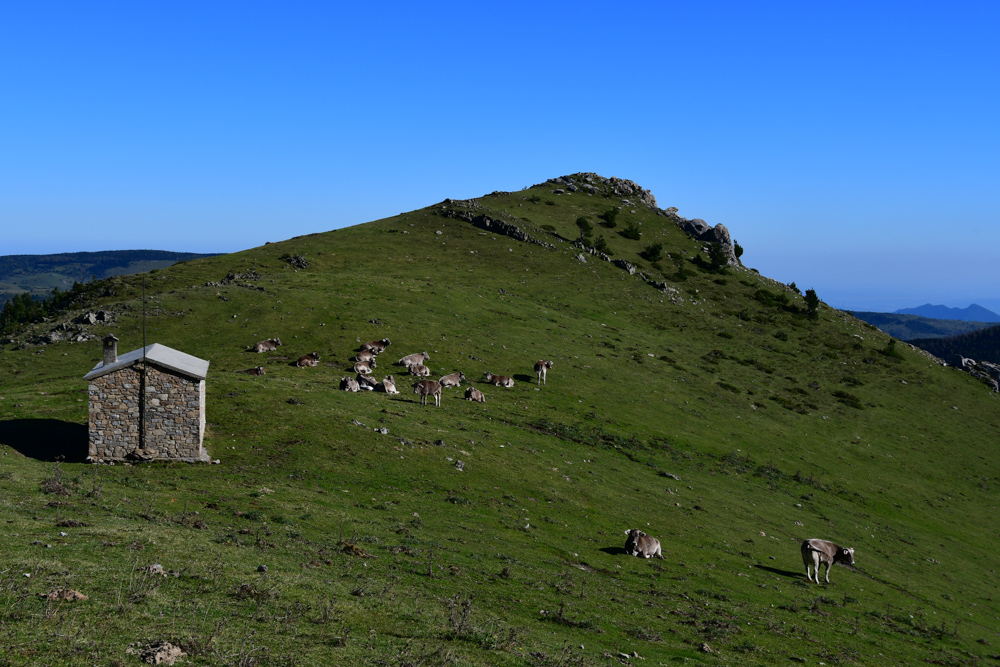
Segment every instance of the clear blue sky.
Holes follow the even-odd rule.
[[[586,170],[635,180],[683,215],[725,224],[745,249],[744,262],[777,279],[816,289],[823,300],[842,308],[892,310],[927,302],[1000,308],[997,256],[1000,245],[1000,3],[848,2],[461,3],[172,2],[5,2],[0,17],[0,254],[143,248],[206,252],[237,250],[301,234],[347,226],[459,197],[516,189],[562,174]]]

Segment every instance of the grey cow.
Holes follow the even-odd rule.
[[[624,532],[627,536],[625,547],[626,552],[633,556],[648,558],[652,557],[663,558],[659,540],[650,536],[638,529],[631,529]]]
[[[825,582],[830,583],[829,572],[833,563],[842,563],[853,566],[855,562],[854,557],[854,549],[841,547],[827,540],[813,538],[805,540],[801,547],[802,558],[807,572],[807,579],[819,584],[819,569],[821,564],[826,564]]]

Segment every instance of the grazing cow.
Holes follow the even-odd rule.
[[[247,369],[239,372],[257,376],[261,376],[267,374],[263,366],[259,366],[253,368]]]
[[[462,371],[441,377],[439,380],[443,387],[459,387],[462,381],[467,380]]]
[[[429,360],[429,355],[426,351],[422,353],[415,353],[404,357],[399,360],[398,364],[408,368],[415,364],[423,364],[424,361]]]
[[[299,367],[313,367],[318,366],[320,356],[315,352],[308,354],[301,357],[296,361],[295,365]]]
[[[378,383],[373,376],[367,376],[359,373],[356,377],[360,389],[366,391],[373,391]]]
[[[421,380],[412,385],[415,393],[420,395],[420,402],[423,406],[427,404],[427,396],[433,396],[435,401],[435,406],[440,406],[442,387],[440,382],[431,380]]]
[[[377,355],[384,351],[386,347],[390,345],[390,341],[388,338],[384,338],[378,341],[372,341],[362,344],[360,349],[363,351],[370,351],[374,354]]]
[[[383,392],[389,394],[399,394],[399,392],[396,388],[393,376],[389,375],[382,382],[377,384],[374,391]]]
[[[807,580],[819,582],[819,569],[821,564],[826,564],[825,582],[830,584],[829,575],[830,569],[834,563],[842,563],[854,566],[854,548],[843,548],[827,540],[819,539],[806,539],[801,546],[802,559],[807,571]],[[810,573],[811,567],[813,570],[811,577]]]
[[[359,362],[370,362],[374,360],[376,354],[369,350],[365,350],[360,352],[356,355],[355,360]]]
[[[372,375],[372,369],[376,367],[376,363],[373,361],[368,362],[358,362],[353,366],[353,370],[357,373],[364,375]]]
[[[354,392],[358,392],[360,389],[358,382],[353,378],[347,377],[343,377],[340,382],[339,388],[344,391]]]
[[[418,364],[420,363],[409,366],[409,373],[416,376],[421,377],[429,377],[431,373],[430,369],[422,364]]]
[[[625,545],[625,550],[629,555],[647,558],[653,557],[662,558],[661,546],[659,540],[650,536],[638,529],[633,529],[625,531],[627,538]]]
[[[277,346],[283,345],[282,344],[279,338],[272,338],[257,343],[252,346],[252,351],[256,353],[261,353],[276,350]]]
[[[508,387],[514,387],[514,380],[508,376],[497,375],[487,372],[484,375],[487,383],[497,386]]]
[[[546,384],[546,376],[547,370],[552,368],[554,362],[546,360],[540,360],[535,364],[534,369],[538,378],[538,384]]]
[[[485,397],[483,393],[479,390],[471,386],[466,389],[465,395],[465,399],[471,401],[483,403],[485,402]]]

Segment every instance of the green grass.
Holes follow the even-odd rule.
[[[515,241],[439,215],[440,205],[367,224],[180,265],[150,274],[147,338],[210,360],[207,448],[222,465],[91,466],[26,457],[87,422],[85,374],[100,356],[99,343],[17,347],[27,334],[0,352],[0,476],[5,537],[0,553],[0,664],[138,664],[127,645],[166,638],[190,650],[184,664],[303,665],[354,664],[606,665],[635,650],[649,664],[769,664],[801,658],[812,664],[986,664],[999,651],[996,558],[997,401],[982,385],[899,344],[900,358],[885,355],[888,337],[848,315],[821,306],[818,321],[807,320],[802,297],[748,270],[731,270],[725,281],[696,267],[701,246],[651,210],[628,207],[617,218],[643,231],[638,241],[606,233],[614,254],[679,290],[673,296],[571,247],[580,215],[595,220],[617,201],[578,193],[558,196],[538,185],[527,191],[479,198],[470,210],[513,222],[557,250]],[[393,360],[426,349],[434,374],[462,370],[488,397],[483,406],[460,400],[461,390],[446,390],[441,408],[421,407]],[[390,337],[375,374],[395,374],[402,395],[346,394],[335,389],[360,341]],[[856,548],[857,569],[833,568],[831,585],[806,584],[798,544],[813,536]],[[138,277],[125,277],[105,304],[120,316],[113,328],[123,352],[141,345]],[[621,554],[625,529],[639,526],[662,541],[665,561],[645,561]],[[203,285],[254,268],[265,291]],[[85,602],[48,603],[38,595],[66,585],[90,596]],[[244,347],[273,335],[286,343],[275,354],[251,355]],[[518,384],[505,390],[482,384],[484,370],[514,376]],[[545,387],[537,388],[531,366],[541,357],[555,362]],[[662,272],[638,256],[653,243],[663,244]],[[295,369],[289,362],[314,349],[323,357],[317,368]],[[297,272],[281,257],[303,254],[311,265]],[[177,575],[160,578],[139,571],[155,562]],[[253,378],[236,372],[260,363],[268,375]]]

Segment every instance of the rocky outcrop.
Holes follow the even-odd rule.
[[[959,356],[955,365],[979,380],[983,382],[992,389],[994,393],[1000,393],[1000,364],[984,361],[977,361],[973,359]]]
[[[657,209],[656,199],[650,191],[641,187],[633,181],[614,177],[606,178],[591,172],[583,172],[550,179],[546,182],[558,186],[552,190],[553,194],[563,194],[567,192],[582,192],[586,194],[603,194],[609,197],[621,198],[624,204],[630,206],[642,205],[653,209]]]
[[[548,249],[555,249],[555,245],[533,237],[515,225],[484,214],[475,215],[468,211],[459,211],[449,208],[444,208],[440,213],[443,217],[461,220],[472,224],[476,227],[488,232],[506,236],[522,242],[535,244]]]
[[[678,223],[681,229],[691,236],[701,241],[709,243],[715,242],[719,243],[727,259],[728,266],[741,266],[735,254],[735,248],[727,228],[721,223],[713,227],[701,219],[686,219],[678,217]],[[672,209],[675,214],[677,209]]]

